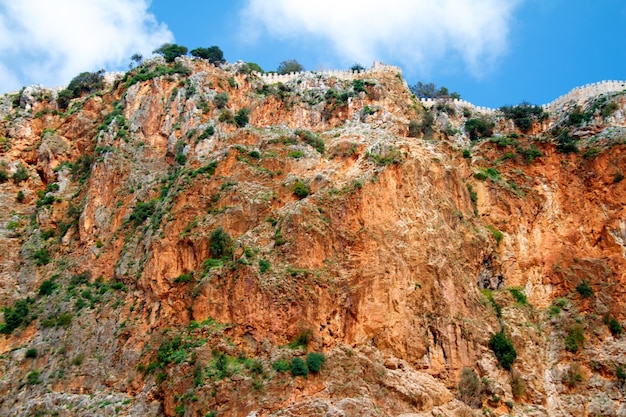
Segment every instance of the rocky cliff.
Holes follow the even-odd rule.
[[[283,84],[268,84],[240,63],[217,68],[201,60],[183,59],[172,65],[155,59],[101,85],[90,85],[65,104],[57,91],[34,87],[0,97],[0,305],[5,306],[0,342],[0,411],[1,415],[336,416],[518,415],[551,416],[626,415],[626,345],[622,333],[626,254],[626,92],[614,92],[567,103],[548,115],[531,105],[514,106],[492,115],[443,99],[427,110],[410,92],[399,74],[384,67],[345,79],[307,72]]]

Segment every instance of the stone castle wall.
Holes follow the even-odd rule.
[[[570,102],[574,102],[580,104],[590,98],[607,93],[620,92],[626,90],[626,81],[610,80],[606,80],[595,83],[587,84],[583,86],[576,87],[569,92],[561,96],[549,103],[542,106],[544,110],[550,112],[558,109]]]
[[[342,80],[351,81],[355,79],[370,75],[377,75],[382,73],[399,74],[403,74],[400,67],[383,64],[378,62],[374,62],[373,66],[369,69],[359,71],[345,70],[306,71],[302,72],[294,72],[286,74],[252,72],[254,75],[258,77],[267,84],[284,83],[291,81],[300,77],[305,74],[310,74],[319,75],[325,77],[333,77]]]
[[[294,80],[306,74],[312,74],[324,77],[332,77],[342,80],[350,81],[359,78],[378,75],[382,73],[402,74],[402,70],[398,67],[375,62],[373,66],[369,69],[360,71],[342,70],[310,71],[285,74],[265,73],[253,72],[253,74],[267,84],[284,83]],[[542,105],[543,109],[548,112],[553,112],[570,102],[582,103],[586,99],[605,93],[618,92],[626,90],[626,81],[607,80],[578,87],[547,104]],[[488,115],[494,114],[500,110],[482,106],[477,106],[465,100],[453,99],[447,99],[446,103],[458,108],[468,108],[475,112]],[[419,99],[425,108],[431,108],[441,101],[441,99],[427,99]]]

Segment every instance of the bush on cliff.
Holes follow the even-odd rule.
[[[224,230],[220,225],[219,227],[212,232],[209,239],[209,243],[211,255],[214,258],[221,258],[230,255],[232,252],[232,240],[230,236]]]
[[[96,72],[82,72],[72,79],[66,89],[62,90],[58,93],[57,102],[60,109],[66,109],[71,99],[79,97],[83,94],[90,94],[102,89],[104,84],[103,79],[104,69]]]
[[[190,51],[192,56],[208,60],[211,63],[217,63],[217,64],[225,62],[223,55],[223,51],[219,47],[215,45],[207,48],[196,48]]]
[[[167,43],[162,45],[158,48],[153,51],[153,53],[163,56],[166,62],[170,63],[174,62],[175,58],[186,55],[188,51],[187,47],[176,44]]]
[[[506,370],[510,370],[512,365],[516,358],[517,354],[513,344],[510,338],[506,336],[503,329],[493,335],[490,340],[489,345],[498,360],[499,364]]]
[[[292,359],[291,364],[291,370],[292,376],[296,377],[297,376],[308,376],[309,370],[306,363],[305,364],[304,360],[299,357],[296,357]]]

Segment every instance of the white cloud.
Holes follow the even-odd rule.
[[[496,59],[506,52],[508,35],[514,8],[521,0],[323,0],[309,1],[287,0],[249,0],[242,14],[246,35],[259,37],[263,30],[273,37],[298,39],[317,38],[328,41],[343,63],[361,62],[369,63],[376,59],[381,60],[389,59],[400,62],[410,69],[428,69],[435,61],[448,60],[452,57],[460,58],[475,76],[486,72]]]
[[[36,83],[52,86],[65,84],[79,72],[119,68],[127,65],[130,61],[129,57],[136,52],[148,55],[157,47],[174,39],[166,25],[157,22],[153,15],[148,12],[149,0],[0,0],[0,68],[7,77],[0,77],[0,92],[14,90],[24,85]]]

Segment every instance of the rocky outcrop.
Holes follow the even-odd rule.
[[[2,413],[87,415],[95,409],[102,415],[387,415],[471,415],[478,404],[496,415],[619,415],[623,407],[624,344],[620,337],[625,264],[624,94],[612,94],[588,99],[579,109],[567,108],[533,124],[526,134],[498,112],[488,116],[441,103],[425,110],[393,71],[352,74],[349,79],[311,73],[274,86],[234,65],[216,68],[200,60],[182,60],[175,66],[156,61],[139,66],[97,94],[74,99],[67,110],[58,109],[53,93],[39,87],[1,98],[0,166],[6,177],[0,185],[0,302],[7,307],[1,340]],[[501,368],[490,337],[502,330],[518,354],[510,371]],[[464,128],[468,119],[492,117],[494,138],[471,142]],[[322,351],[326,361],[305,378],[297,362]],[[567,117],[572,112],[585,112],[585,122],[575,127]],[[427,111],[434,122],[415,137],[415,127],[428,121]],[[566,138],[581,151],[565,153]],[[460,376],[471,391],[458,392]]]

